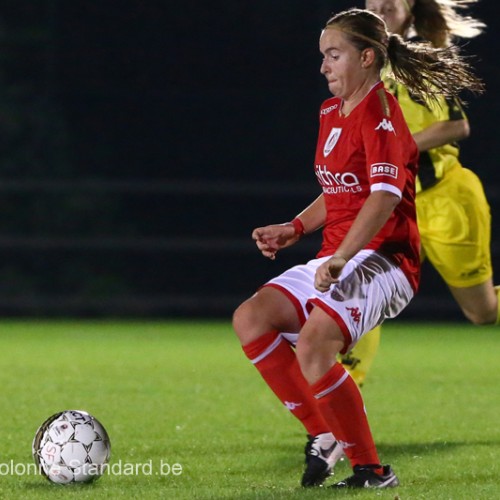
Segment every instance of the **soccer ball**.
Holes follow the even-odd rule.
[[[85,411],[73,410],[67,410],[55,414],[50,417],[40,426],[35,435],[32,446],[33,457],[41,473],[54,483],[65,484],[75,482],[88,482],[99,478],[105,471],[109,460],[111,447],[108,435],[102,424],[94,417]]]

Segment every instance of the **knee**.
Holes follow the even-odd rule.
[[[479,314],[475,312],[471,311],[463,311],[465,316],[473,325],[480,326],[492,325],[496,323],[497,315],[496,311],[490,314]]]
[[[234,311],[232,319],[232,325],[236,335],[240,338],[241,333],[245,331],[245,324],[248,324],[249,320],[248,316],[249,316],[245,303],[243,303]]]
[[[328,341],[322,342],[317,339],[304,337],[300,336],[297,344],[296,351],[296,355],[303,374],[308,383],[312,384],[316,382],[335,364],[337,355],[339,351],[339,346],[336,342]]]
[[[296,355],[303,374],[309,384],[313,384],[326,374],[336,362],[337,355],[344,345],[344,338],[340,328],[327,317],[325,313],[318,310],[313,319],[314,311],[302,329],[296,347]]]
[[[304,377],[309,384],[314,383],[314,378],[312,375],[312,370],[314,358],[314,351],[311,345],[299,336],[295,351],[298,364]]]
[[[462,311],[466,318],[474,325],[479,326],[492,325],[496,323],[498,314],[498,308],[497,304],[492,304],[491,306],[487,305],[481,308],[462,307]]]
[[[233,328],[242,345],[244,345],[256,339],[259,335],[255,332],[257,323],[258,313],[257,309],[252,303],[251,298],[241,304],[233,313],[232,322]]]

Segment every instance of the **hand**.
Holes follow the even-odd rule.
[[[317,268],[315,276],[315,281],[314,285],[317,290],[321,292],[324,292],[328,291],[331,285],[339,282],[339,277],[344,267],[347,262],[345,258],[339,255],[335,255],[323,263]]]
[[[289,223],[284,224],[278,224],[257,228],[252,233],[252,237],[256,242],[258,248],[264,256],[274,260],[278,251],[293,244],[299,240],[300,235],[296,234],[294,226]]]

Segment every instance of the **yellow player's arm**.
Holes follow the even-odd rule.
[[[419,150],[421,152],[448,144],[450,144],[463,139],[469,136],[470,132],[469,122],[465,119],[455,120],[439,121],[432,124],[428,127],[420,131],[413,134]]]

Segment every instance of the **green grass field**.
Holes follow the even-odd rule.
[[[99,498],[232,499],[307,498],[458,499],[500,499],[500,377],[498,357],[500,350],[500,330],[493,327],[476,328],[465,324],[409,324],[395,321],[384,326],[380,351],[363,391],[373,431],[383,462],[391,463],[403,484],[394,490],[366,491],[303,490],[299,487],[306,434],[298,422],[279,404],[242,353],[229,322],[167,322],[3,321],[0,326],[0,375],[2,419],[0,429],[0,498],[46,499]],[[24,472],[32,462],[31,442],[38,426],[51,414],[64,409],[84,409],[95,415],[107,427],[112,443],[111,472],[91,485],[55,486],[39,475]],[[335,478],[341,479],[351,472],[345,462],[337,465]]]

